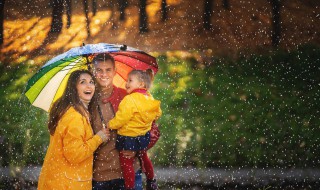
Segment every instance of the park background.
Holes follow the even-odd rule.
[[[82,44],[101,43],[125,44],[149,53],[157,58],[159,69],[152,91],[155,97],[162,101],[163,116],[158,120],[162,135],[156,146],[148,153],[159,171],[164,171],[158,174],[163,189],[175,188],[222,189],[266,189],[270,188],[295,189],[319,189],[320,145],[320,59],[320,16],[319,12],[320,2],[316,0],[169,0],[121,0],[117,1],[101,0],[73,0],[69,1],[49,0],[19,0],[15,1],[1,0],[0,5],[0,89],[0,167],[0,189],[24,189],[31,188],[37,183],[26,176],[26,168],[41,166],[48,145],[49,135],[46,124],[47,120],[47,113],[30,105],[23,93],[27,80],[47,61],[57,55]],[[245,179],[237,178],[236,173],[248,172]],[[256,171],[262,172],[267,178],[257,177]],[[165,175],[165,171],[170,171],[175,175]],[[290,177],[280,175],[287,172]],[[218,171],[228,171],[225,175]]]

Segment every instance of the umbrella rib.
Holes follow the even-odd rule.
[[[63,69],[62,69],[59,71],[64,71],[69,70],[75,68],[80,68],[84,65],[80,65],[70,66],[69,65],[67,66]],[[66,68],[66,67],[70,67],[71,68]]]

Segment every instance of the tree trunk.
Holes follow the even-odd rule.
[[[140,0],[140,10],[139,25],[139,29],[140,33],[144,33],[148,32],[148,17],[146,11],[146,6],[147,0]]]
[[[223,5],[224,9],[229,10],[230,8],[229,0],[223,0]]]
[[[161,7],[162,17],[162,21],[166,21],[168,17],[167,12],[167,4],[166,0],[162,0],[161,3]]]
[[[67,20],[67,28],[70,28],[71,24],[72,10],[72,5],[71,0],[65,0],[66,2],[66,6]]]
[[[204,0],[204,15],[203,26],[206,30],[210,30],[212,27],[211,22],[212,10],[213,0]]]
[[[89,15],[88,15],[89,13],[88,2],[87,0],[83,0],[84,11],[86,20],[86,26],[88,37],[89,37],[91,36],[90,31],[90,24]]]
[[[124,21],[125,19],[125,10],[127,6],[128,2],[127,0],[119,0],[119,5],[120,17],[120,21]]]
[[[52,19],[50,32],[55,33],[60,33],[62,29],[63,23],[62,19],[63,11],[63,0],[52,0]]]
[[[4,39],[3,31],[4,33],[4,6],[5,0],[0,0],[0,45],[2,45],[4,40],[3,37]]]
[[[272,32],[271,36],[272,40],[272,45],[273,47],[277,47],[279,45],[281,37],[281,30],[280,17],[281,5],[280,0],[269,0],[271,4],[272,8]]]
[[[97,0],[92,0],[92,10],[93,16],[95,16],[97,11]]]

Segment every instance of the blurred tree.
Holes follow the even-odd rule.
[[[280,0],[268,0],[270,3],[272,7],[272,32],[271,36],[272,40],[272,45],[273,47],[277,47],[279,45],[281,37],[281,30],[280,19],[281,5]]]
[[[72,10],[72,5],[71,0],[65,0],[66,4],[66,8],[67,18],[67,28],[70,28],[71,24],[71,18],[72,14],[71,16]]]
[[[3,44],[3,33],[4,27],[3,29],[4,21],[4,6],[5,0],[0,0],[0,45]]]
[[[146,8],[147,0],[140,0],[139,9],[140,13],[139,22],[139,29],[140,33],[144,33],[148,32],[148,16],[146,10]]]
[[[96,0],[92,0],[92,10],[93,16],[95,16],[97,11],[97,1]]]
[[[161,3],[161,7],[162,17],[162,21],[166,21],[168,17],[167,12],[167,4],[166,0],[162,0]]]
[[[87,0],[83,0],[84,11],[86,20],[86,26],[88,37],[89,37],[91,36],[90,31],[90,22],[88,12],[89,14],[88,2]]]
[[[118,1],[112,0],[110,1],[108,1],[108,7],[110,7],[111,11],[111,16],[110,14],[109,22],[111,23],[112,27],[113,30],[118,29],[118,25],[117,14],[118,6],[117,8]]]
[[[53,33],[60,33],[62,29],[63,23],[62,19],[63,11],[63,0],[52,0],[52,19],[50,32]]]
[[[124,21],[125,19],[125,10],[128,4],[128,1],[126,0],[119,0],[119,5],[120,17],[120,21]]]
[[[203,26],[206,30],[210,30],[212,27],[211,22],[212,10],[213,0],[204,0],[204,14],[203,18],[204,18],[203,22]]]
[[[230,8],[229,0],[223,0],[223,7],[227,10],[231,9]]]

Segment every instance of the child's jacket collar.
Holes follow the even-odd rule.
[[[129,94],[135,93],[139,93],[147,95],[148,93],[147,94],[147,89],[143,88],[139,88],[134,90]]]

